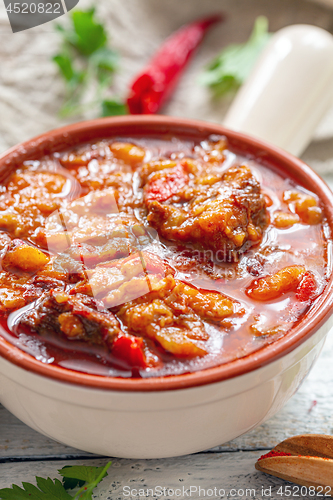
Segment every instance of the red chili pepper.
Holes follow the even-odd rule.
[[[210,26],[222,20],[222,15],[216,15],[201,19],[182,27],[168,38],[163,44],[145,68],[135,79],[131,86],[129,96],[127,100],[128,107],[131,114],[152,114],[157,112],[171,94],[186,65],[199,45]]]
[[[115,340],[113,344],[112,353],[115,357],[127,362],[130,367],[144,368],[147,367],[146,357],[144,351],[144,342],[142,338],[137,337],[130,335],[124,335],[120,334]]]

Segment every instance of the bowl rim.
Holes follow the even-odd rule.
[[[55,129],[17,145],[0,155],[0,171],[17,167],[22,161],[65,149],[73,145],[100,138],[145,136],[145,130],[149,131],[149,136],[162,135],[204,138],[210,135],[223,135],[227,137],[231,149],[255,158],[269,168],[287,172],[318,195],[324,206],[326,216],[333,235],[333,194],[324,181],[307,165],[299,159],[279,148],[266,142],[239,132],[230,130],[218,124],[169,116],[146,115],[103,118],[82,122]],[[282,338],[242,358],[220,365],[194,372],[162,377],[152,377],[137,379],[103,376],[79,372],[39,361],[6,340],[0,335],[0,356],[24,370],[64,383],[106,390],[139,392],[177,390],[216,383],[242,375],[262,367],[288,354],[316,332],[333,312],[333,273],[331,273],[324,290],[305,317]]]

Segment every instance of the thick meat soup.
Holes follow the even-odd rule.
[[[38,160],[25,162],[9,175],[0,192],[0,241],[1,263],[0,313],[4,337],[45,363],[53,363],[66,368],[104,375],[144,377],[177,374],[211,367],[248,355],[283,336],[304,317],[324,288],[328,274],[327,263],[329,231],[320,202],[314,194],[261,164],[231,152],[224,137],[213,137],[200,143],[175,139],[163,140],[151,139],[143,140],[118,138],[85,145]]]

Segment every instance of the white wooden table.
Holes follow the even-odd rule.
[[[333,434],[332,412],[333,408],[333,332],[331,332],[319,360],[302,386],[289,402],[277,415],[251,432],[233,441],[208,451],[189,456],[160,460],[132,460],[111,458],[112,462],[108,477],[102,482],[97,490],[96,498],[115,500],[134,497],[125,497],[122,491],[125,486],[132,488],[153,488],[160,486],[171,489],[196,487],[205,489],[214,488],[225,490],[225,498],[265,498],[262,494],[262,487],[266,490],[271,487],[270,499],[288,498],[278,494],[279,488],[289,484],[284,481],[263,474],[254,470],[254,465],[259,456],[265,453],[285,438],[301,433],[314,433]],[[98,458],[57,443],[37,433],[21,423],[0,405],[0,488],[9,487],[12,483],[19,484],[23,481],[33,481],[35,475],[57,477],[57,469],[69,464],[77,464],[104,465],[110,458]],[[204,495],[193,494],[193,499],[201,499]],[[231,496],[233,489],[240,490],[236,495]],[[176,496],[167,496],[162,499],[177,498]],[[250,490],[247,495],[241,491],[246,489]],[[224,498],[218,495],[210,498]],[[307,496],[302,498],[310,499],[314,497]]]
[[[276,416],[253,431],[229,443],[195,455],[163,460],[126,460],[113,458],[108,477],[99,486],[95,497],[104,500],[136,499],[138,496],[124,496],[123,487],[153,489],[158,486],[168,489],[185,488],[185,493],[180,496],[170,494],[160,497],[152,495],[144,498],[154,499],[188,498],[189,488],[192,487],[192,499],[213,498],[259,499],[264,498],[278,499],[287,498],[282,489],[287,483],[255,471],[254,466],[256,459],[287,437],[302,433],[316,433],[333,434],[333,333],[331,332],[318,362],[298,392]],[[218,10],[227,11],[229,21],[220,30],[210,34],[206,43],[184,77],[172,102],[165,111],[172,114],[221,122],[226,104],[217,105],[211,102],[209,93],[194,83],[200,68],[225,44],[231,41],[242,41],[247,37],[255,17],[263,13],[268,15],[273,31],[287,24],[300,22],[313,23],[328,29],[333,29],[333,13],[327,8],[300,0],[185,0],[99,0],[98,7],[109,25],[114,45],[122,53],[122,70],[116,78],[115,89],[120,95],[130,79],[166,35],[182,23],[197,16]],[[57,40],[52,23],[26,33],[11,35],[3,6],[0,6],[0,150],[62,123],[56,115],[62,96],[62,86],[49,59],[56,49]],[[0,405],[0,488],[33,480],[36,475],[57,477],[57,469],[68,464],[105,464],[109,458],[93,456],[57,443],[37,433],[21,423]],[[318,130],[314,141],[304,155],[304,159],[320,173],[333,187],[333,109],[329,111]],[[90,5],[89,0],[81,0],[80,5]],[[135,43],[129,43],[128,31]],[[214,489],[221,490],[220,494],[214,494]]]

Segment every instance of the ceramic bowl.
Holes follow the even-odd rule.
[[[98,454],[129,458],[161,458],[197,452],[226,442],[252,429],[277,412],[295,392],[319,355],[327,333],[330,329],[333,297],[332,286],[333,279],[330,275],[326,288],[304,319],[284,337],[254,353],[229,363],[193,373],[161,378],[129,379],[106,377],[76,372],[40,362],[9,343],[0,336],[0,402],[23,422],[44,435],[70,446]],[[333,195],[324,182],[306,165],[298,159],[279,149],[264,142],[210,123],[158,116],[139,116],[110,118],[80,123],[52,131],[12,148],[0,157],[0,177],[5,175],[25,160],[32,159],[88,141],[102,138],[123,137],[176,137],[202,140],[212,134],[226,135],[231,150],[255,158],[269,168],[276,170],[317,194],[325,208],[328,222],[333,232]]]

